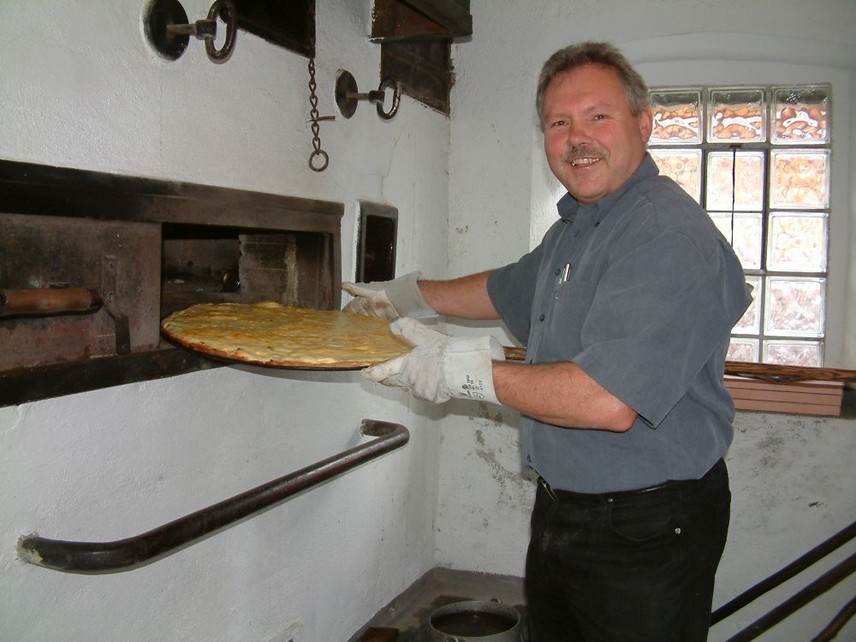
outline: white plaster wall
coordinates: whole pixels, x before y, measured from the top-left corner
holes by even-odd
[[[849,0],[755,0],[739,3],[705,0],[604,0],[504,2],[473,0],[474,37],[453,47],[457,81],[454,89],[450,165],[449,274],[458,275],[486,269],[514,260],[529,249],[530,237],[541,232],[530,227],[530,213],[550,211],[556,185],[544,163],[534,110],[534,94],[540,65],[555,49],[583,39],[608,39],[623,48],[652,84],[720,81],[711,77],[717,61],[756,60],[759,82],[812,80],[820,70],[836,84],[837,125],[844,136],[835,158],[854,159],[854,92],[856,4]],[[837,531],[856,517],[856,489],[850,464],[856,441],[853,419],[832,420],[743,413],[737,417],[737,437],[729,457],[735,491],[733,526],[717,584],[716,605],[724,602]],[[443,422],[437,524],[438,563],[454,567],[522,576],[533,484],[519,460],[516,415],[486,406],[476,408],[455,404]],[[789,621],[764,637],[771,640],[805,640],[818,631],[856,589],[852,580],[819,608],[803,610],[800,626]],[[836,214],[842,219],[832,247],[842,268],[853,254],[856,190],[846,175],[840,175]],[[715,627],[710,639],[725,639],[771,606],[764,603]],[[832,358],[846,350],[851,368],[856,355],[851,326],[844,332]],[[849,312],[837,317],[854,324],[852,266],[849,281],[837,283],[838,293],[850,292]],[[467,324],[459,332],[484,332],[484,324]],[[504,340],[509,340],[501,328],[489,328]],[[700,78],[697,68],[711,72]]]
[[[345,640],[375,612],[433,565],[438,437],[433,416],[412,411],[378,387],[371,389],[355,374],[254,373],[226,368],[0,409],[0,640],[301,640],[307,642]],[[388,203],[400,209],[398,269],[444,270],[449,119],[404,97],[396,119],[382,123],[372,106],[361,106],[350,121],[339,116],[332,96],[337,69],[352,71],[362,91],[379,83],[379,47],[367,41],[371,1],[317,2],[317,77],[320,113],[339,117],[321,124],[322,147],[330,154],[330,166],[323,174],[310,171],[306,163],[311,151],[307,59],[239,31],[235,53],[224,66],[208,62],[201,42],[193,41],[180,61],[168,62],[155,55],[143,36],[144,0],[0,1],[0,158],[186,181],[344,202],[342,278],[353,279],[357,199]],[[402,422],[412,431],[408,446],[175,555],[130,573],[96,576],[63,574],[23,564],[14,552],[18,536],[35,531],[52,538],[107,541],[134,535],[360,443],[358,428],[363,417]],[[191,20],[207,16],[210,0],[183,0]]]

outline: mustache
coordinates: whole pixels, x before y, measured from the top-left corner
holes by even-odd
[[[570,163],[581,158],[596,158],[601,159],[606,158],[608,154],[605,149],[598,147],[587,146],[572,146],[562,155],[561,160],[566,163]]]

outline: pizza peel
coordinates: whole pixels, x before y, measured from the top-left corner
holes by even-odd
[[[168,340],[205,357],[229,363],[240,363],[272,368],[314,370],[353,370],[365,368],[408,352],[412,347],[389,332],[388,321],[362,315],[351,314],[338,310],[318,310],[303,308],[291,308],[271,301],[252,304],[198,304],[171,314],[162,321],[161,331]],[[305,329],[289,324],[288,319],[280,323],[273,319],[255,328],[255,336],[237,319],[220,331],[230,332],[239,339],[226,348],[211,339],[190,336],[171,324],[171,320],[194,310],[205,311],[214,308],[250,309],[259,308],[273,313],[289,310],[315,317],[321,322],[315,333],[303,338],[304,353],[292,353],[290,357],[265,355],[241,348],[241,337],[264,343],[272,335],[286,341],[299,337]],[[767,379],[775,381],[856,381],[856,371],[836,369],[736,362],[725,361],[725,375]],[[526,348],[504,346],[505,359],[512,361],[523,361],[526,357]],[[323,363],[317,361],[319,353],[326,352]],[[348,342],[362,344],[356,352]]]

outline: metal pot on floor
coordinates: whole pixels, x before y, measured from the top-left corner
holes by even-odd
[[[433,612],[428,621],[432,642],[520,642],[522,629],[520,614],[513,608],[496,601],[464,601],[446,605]]]

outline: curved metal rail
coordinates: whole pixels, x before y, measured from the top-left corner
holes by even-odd
[[[763,595],[805,570],[809,567],[856,537],[856,522],[852,523],[769,577],[756,584],[714,611],[711,616],[711,625],[715,624],[728,617]]]
[[[849,558],[838,564],[801,590],[760,618],[736,635],[730,638],[727,642],[747,642],[755,639],[823,593],[827,591],[856,571],[856,554],[852,554]],[[846,617],[846,613],[840,613],[830,626],[837,626],[836,621]],[[841,622],[842,627],[845,622]]]
[[[35,534],[20,537],[18,544],[18,555],[24,562],[64,572],[94,574],[128,571],[156,561],[249,517],[271,508],[294,495],[350,470],[361,464],[405,445],[409,440],[409,431],[401,424],[365,419],[361,425],[361,433],[377,438],[333,456],[136,536],[116,541],[99,543],[67,541],[43,538]]]
[[[711,626],[728,617],[763,595],[787,581],[856,537],[856,521],[846,527],[782,569],[747,590],[713,612],[711,616]],[[760,618],[730,638],[727,642],[747,642],[758,637],[792,614],[848,577],[856,571],[856,553],[841,562]],[[847,604],[813,641],[822,642],[833,639],[838,632],[856,612],[856,598]]]

